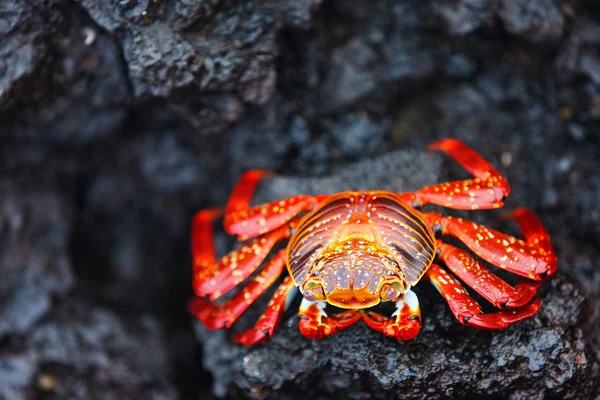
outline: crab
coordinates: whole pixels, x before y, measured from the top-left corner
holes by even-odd
[[[299,195],[251,207],[250,202],[260,180],[273,174],[269,171],[253,170],[244,173],[234,188],[225,208],[204,209],[196,214],[192,226],[193,288],[196,295],[188,304],[189,311],[209,329],[229,328],[269,288],[279,283],[265,310],[253,327],[232,337],[235,342],[250,346],[271,337],[298,291],[303,295],[299,309],[299,331],[308,338],[321,338],[335,333],[361,320],[375,330],[399,340],[410,340],[418,334],[421,326],[421,316],[418,299],[412,288],[421,280],[429,281],[439,292],[460,324],[481,329],[502,329],[534,315],[540,307],[541,301],[534,298],[541,284],[557,270],[557,260],[549,236],[538,217],[530,209],[518,208],[503,217],[517,222],[525,239],[520,239],[462,218],[447,216],[435,211],[420,211],[427,204],[462,210],[481,210],[499,208],[511,191],[507,179],[477,152],[456,139],[443,139],[430,144],[428,149],[444,151],[475,178],[431,185],[410,193],[397,193],[386,191],[349,191],[325,195]],[[213,223],[222,216],[225,232],[237,236],[242,245],[218,260],[214,257]],[[514,286],[492,273],[480,260],[524,278]],[[498,309],[486,314],[461,283],[465,284]],[[396,310],[389,317],[372,309],[381,302],[392,302]],[[443,241],[444,236],[458,239],[469,251]],[[225,301],[215,301],[243,283],[242,287]],[[287,240],[287,247],[277,251],[264,263],[277,244]],[[325,309],[334,305],[335,312]]]

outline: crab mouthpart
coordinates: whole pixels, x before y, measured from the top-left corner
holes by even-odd
[[[331,293],[326,293],[326,301],[333,306],[345,309],[362,309],[372,307],[378,304],[381,300],[379,293],[373,293],[366,288],[358,290],[336,290]]]
[[[354,288],[350,290],[337,289],[331,293],[323,292],[328,303],[339,308],[354,309],[360,309],[372,307],[383,301],[396,301],[398,297],[404,293],[404,285],[397,277],[390,280],[382,279],[377,286],[377,290],[373,291],[368,286],[360,289]]]

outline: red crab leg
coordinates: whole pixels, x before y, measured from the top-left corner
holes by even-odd
[[[248,346],[262,341],[273,335],[274,331],[280,322],[296,291],[292,292],[295,287],[293,281],[290,276],[286,276],[267,306],[267,308],[259,318],[254,327],[246,331],[233,335],[232,339],[236,342]]]
[[[289,237],[290,231],[288,226],[281,227],[267,234],[257,238],[232,251],[218,261],[215,260],[213,238],[213,221],[221,214],[215,209],[205,209],[196,214],[193,224],[192,231],[191,245],[194,262],[193,283],[193,288],[196,294],[201,297],[209,295],[211,300],[215,300],[251,275],[260,265],[277,242]]]
[[[274,172],[267,170],[249,170],[242,175],[233,189],[226,206],[226,214],[231,214],[240,211],[247,210],[260,180],[266,177],[273,176]]]
[[[303,297],[298,314],[300,318],[299,323],[299,329],[302,334],[309,338],[322,338],[325,336],[331,335],[357,322],[361,319],[361,313],[357,310],[347,310],[343,312],[329,316],[325,313],[325,308],[327,304],[325,301],[309,301]]]
[[[213,241],[213,222],[223,214],[222,208],[208,208],[200,211],[196,214],[192,223],[191,242],[191,249],[194,261],[194,273],[197,273],[207,268],[215,262],[215,255]]]
[[[426,187],[415,192],[413,200],[417,207],[421,207],[427,204],[434,204],[456,209],[483,209],[498,208],[503,205],[503,201],[510,193],[510,186],[506,178],[479,154],[474,150],[456,139],[444,139],[432,143],[427,147],[431,150],[440,150],[445,152],[476,178],[442,183]]]
[[[308,211],[316,205],[321,197],[299,195],[296,196],[263,204],[240,211],[238,211],[225,215],[224,222],[224,226],[227,233],[238,235],[238,240],[243,241],[263,234],[283,226],[302,211]]]
[[[493,304],[498,308],[516,308],[526,305],[535,295],[542,282],[523,282],[518,284],[514,287],[492,273],[465,251],[448,244],[441,244],[440,249],[439,257],[456,276],[482,296]]]
[[[394,337],[399,340],[409,340],[413,338],[419,333],[421,325],[421,318],[419,304],[417,296],[413,291],[409,290],[400,297],[396,304],[396,311],[392,314],[392,318],[387,318],[380,314],[373,312],[368,312],[363,315],[363,319],[367,325],[387,336]]]
[[[238,235],[238,240],[243,241],[276,229],[285,224],[302,211],[308,211],[325,196],[312,196],[300,195],[263,204],[253,207],[249,207],[253,195],[259,182],[263,177],[272,175],[271,171],[251,170],[244,173],[234,188],[225,209],[224,227],[227,233]]]
[[[233,297],[226,302],[220,305],[216,305],[205,298],[197,297],[191,300],[188,305],[189,311],[196,317],[201,320],[206,327],[210,329],[216,329],[229,328],[247,309],[252,304],[266,291],[281,274],[285,267],[285,250],[282,249],[269,261],[262,271],[258,274]]]
[[[525,241],[461,218],[445,217],[438,213],[426,213],[426,219],[434,226],[440,226],[442,234],[456,237],[481,258],[498,267],[539,282],[544,275],[548,276],[554,273],[557,267],[557,260],[548,235],[537,216],[527,209],[521,208],[509,214],[507,218],[514,218],[522,228],[526,239]]]
[[[456,318],[464,325],[484,329],[500,329],[505,328],[518,321],[531,317],[539,310],[541,302],[537,299],[525,306],[518,308],[509,310],[505,310],[487,314],[483,314],[481,307],[466,291],[456,278],[455,278],[436,264],[432,264],[429,268],[426,274],[432,283],[445,299]]]
[[[527,243],[533,244],[538,250],[538,252],[548,264],[549,268],[547,274],[549,276],[555,273],[557,269],[557,259],[548,234],[540,220],[532,211],[524,207],[520,207],[506,214],[502,218],[502,220],[507,220],[514,219],[518,224]]]

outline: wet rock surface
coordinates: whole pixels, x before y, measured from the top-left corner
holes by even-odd
[[[232,398],[390,398],[492,397],[497,398],[598,398],[600,346],[600,269],[598,263],[600,232],[600,17],[600,10],[592,1],[478,1],[214,0],[192,1],[9,0],[0,3],[0,393],[0,398],[210,398],[216,395]],[[310,341],[299,335],[295,310],[290,310],[273,340],[248,349],[230,343],[227,332],[207,332],[189,317],[184,306],[190,297],[189,222],[197,209],[223,203],[237,177],[248,168],[271,168],[283,175],[262,184],[257,202],[301,192],[330,192],[349,189],[413,190],[424,184],[468,176],[445,157],[423,152],[428,141],[450,136],[465,140],[507,175],[513,190],[506,207],[529,206],[541,217],[558,252],[560,272],[540,292],[545,305],[536,317],[501,332],[482,332],[460,326],[435,291],[424,282],[417,287],[423,310],[424,327],[417,339],[403,344],[387,339],[359,324],[327,340]],[[465,213],[472,219],[497,227],[496,212]],[[260,311],[260,304],[239,323],[248,326]],[[220,234],[217,247],[223,252],[232,244]],[[500,226],[515,234],[514,226]]]

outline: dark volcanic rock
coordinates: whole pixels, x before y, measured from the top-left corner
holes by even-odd
[[[563,36],[565,25],[565,17],[558,4],[552,0],[502,0],[498,1],[488,0],[471,0],[455,1],[451,0],[432,4],[429,11],[435,16],[435,20],[440,22],[447,32],[454,35],[465,35],[483,27],[493,27],[499,20],[506,31],[527,41],[535,43],[542,42],[555,42]]]
[[[272,100],[232,129],[230,136],[229,156],[232,163],[231,178],[236,179],[245,171],[253,168],[283,171],[303,171],[308,174],[322,174],[329,171],[334,166],[358,159],[384,153],[391,122],[390,118],[383,118],[365,113],[349,113],[339,117],[328,117],[321,120],[318,128],[312,132],[302,111],[297,109],[281,96],[275,96]],[[293,161],[289,162],[290,154],[294,154]],[[261,130],[261,136],[256,135],[257,130]]]
[[[155,306],[160,306],[163,301],[156,296],[156,291],[169,291],[173,284],[179,287],[187,287],[182,283],[188,279],[189,270],[182,268],[170,268],[182,260],[180,249],[188,238],[189,202],[193,202],[207,186],[206,163],[189,149],[189,144],[173,134],[172,128],[160,125],[151,130],[131,137],[127,142],[121,142],[117,149],[110,149],[110,158],[106,159],[107,149],[103,149],[92,158],[99,167],[91,178],[89,186],[84,195],[86,205],[82,210],[78,221],[74,251],[81,273],[85,276],[84,284],[102,298],[114,300],[122,300],[130,307],[150,308],[155,298]],[[131,292],[139,294],[132,299]]]
[[[74,281],[68,249],[73,210],[72,205],[65,197],[58,194],[52,186],[44,187],[39,181],[37,186],[22,180],[1,178],[0,186],[0,259],[0,338],[10,334],[22,334],[27,332],[51,309],[52,296],[64,294],[73,287]]]
[[[564,18],[558,4],[553,0],[502,0],[498,14],[506,30],[512,34],[518,35],[531,42],[546,42],[553,41],[563,36],[564,22]]]
[[[307,28],[310,23],[310,13],[322,0],[288,1],[248,1],[238,4],[225,6],[218,0],[195,2],[182,1],[170,2],[157,1],[150,5],[133,6],[130,2],[120,2],[111,8],[95,0],[82,0],[82,4],[100,26],[122,37],[123,52],[127,64],[134,93],[140,99],[170,99],[170,106],[186,116],[202,134],[223,130],[241,118],[241,102],[263,104],[270,99],[275,90],[276,77],[275,60],[278,54],[276,32],[285,27]],[[220,103],[233,103],[235,106],[215,107],[211,104],[215,99]],[[216,111],[217,117],[211,118]]]
[[[166,381],[169,369],[163,343],[165,339],[155,319],[143,316],[130,320],[119,318],[109,311],[73,299],[70,303],[55,310],[46,321],[37,327],[22,346],[17,345],[11,346],[0,355],[0,376],[2,383],[0,387],[0,397],[8,399],[20,399],[31,398],[24,394],[33,388],[38,395],[51,399],[71,398],[136,399],[152,396],[159,399],[177,399],[174,388]]]
[[[49,140],[85,143],[114,132],[127,116],[128,106],[133,96],[141,100],[169,100],[168,106],[182,114],[202,133],[222,132],[243,115],[243,102],[262,105],[274,94],[277,74],[274,61],[279,53],[275,34],[284,27],[307,28],[310,24],[310,14],[322,0],[282,1],[248,1],[236,5],[224,4],[220,1],[186,2],[146,1],[142,2],[82,0],[78,2],[61,0],[46,6],[44,0],[33,2],[7,2],[0,10],[6,17],[0,23],[0,112],[24,107],[29,111],[3,115],[1,120],[22,136],[34,137],[49,127],[56,132]]]
[[[248,348],[231,344],[223,332],[209,332],[198,323],[199,338],[204,342],[205,366],[213,372],[215,394],[235,397],[241,393],[250,398],[296,398],[300,395],[321,398],[334,395],[346,398],[361,398],[366,394],[374,398],[402,397],[420,399],[484,396],[507,398],[571,398],[591,396],[598,387],[598,358],[585,334],[586,325],[582,318],[584,311],[584,298],[577,286],[560,274],[548,284],[542,297],[545,301],[542,310],[531,320],[520,323],[504,331],[486,332],[464,327],[456,321],[442,299],[424,281],[414,289],[421,299],[424,325],[417,339],[404,343],[384,337],[360,324],[324,340],[307,340],[298,331],[297,317],[290,311],[273,338],[264,344]],[[403,151],[388,154],[375,160],[364,161],[320,179],[304,179],[280,177],[264,182],[257,196],[258,203],[299,193],[332,193],[349,189],[380,189],[401,192],[415,189],[439,180],[439,156],[421,152]]]
[[[430,10],[435,17],[436,21],[439,21],[447,32],[454,35],[462,35],[470,33],[483,26],[493,22],[493,14],[494,10],[492,6],[493,1],[485,0],[467,0],[463,1],[449,1],[438,3],[432,3]]]
[[[4,32],[0,32],[0,123],[11,128],[6,132],[19,137],[59,144],[85,144],[112,135],[125,119],[131,97],[128,79],[117,45],[105,32],[97,28],[89,18],[77,8],[59,1],[48,7],[43,1],[9,3],[10,15],[21,16]]]
[[[318,90],[317,106],[320,112],[334,112],[369,98],[380,99],[397,94],[406,95],[405,91],[423,85],[435,75],[439,74],[452,56],[450,44],[435,40],[432,32],[422,29],[421,22],[426,19],[425,10],[416,6],[412,1],[399,3],[383,1],[365,3],[361,22],[352,27],[352,34],[345,43],[331,50],[330,60],[324,68],[325,74]],[[352,14],[358,12],[341,3],[335,3],[342,13]]]

